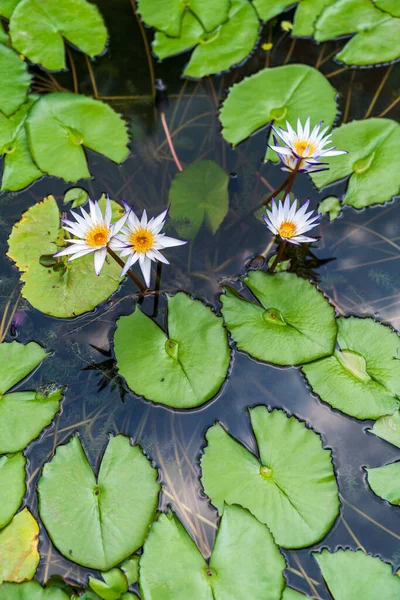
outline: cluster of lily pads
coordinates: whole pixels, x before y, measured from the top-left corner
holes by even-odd
[[[61,3],[45,0],[39,4],[34,0],[0,0],[0,16],[9,19],[7,31],[0,24],[0,71],[2,82],[2,92],[0,98],[0,155],[4,155],[4,165],[1,190],[20,190],[45,174],[57,176],[69,181],[90,177],[84,147],[99,153],[119,164],[128,156],[126,124],[107,104],[82,95],[65,92],[56,92],[43,96],[29,93],[32,77],[28,70],[28,63],[39,65],[48,70],[60,70],[66,68],[64,38],[91,57],[101,54],[106,49],[107,31],[102,17],[96,6],[84,0],[66,0]]]
[[[184,75],[197,78],[227,70],[243,61],[250,55],[259,39],[260,23],[268,21],[295,4],[296,0],[220,0],[216,8],[214,0],[160,3],[156,0],[139,0],[138,9],[143,21],[157,30],[153,42],[153,51],[161,59],[194,49],[189,62],[184,71]],[[289,24],[293,37],[314,37],[315,41],[320,42],[354,35],[336,56],[337,60],[349,65],[370,65],[388,62],[400,58],[400,9],[397,0],[374,0],[366,2],[355,0],[301,0],[298,4],[293,24]]]
[[[211,557],[205,559],[173,511],[158,514],[160,488],[158,472],[138,445],[132,446],[129,439],[121,434],[111,437],[105,450],[98,473],[94,474],[78,436],[74,434],[66,444],[57,447],[54,457],[44,465],[38,484],[39,515],[55,547],[69,560],[85,567],[100,571],[101,577],[89,577],[86,591],[52,577],[45,588],[32,579],[39,562],[37,521],[27,508],[18,511],[26,489],[26,461],[22,450],[52,419],[59,408],[61,390],[44,393],[9,391],[47,356],[42,348],[34,342],[24,345],[15,341],[0,345],[1,433],[0,488],[0,600],[57,600],[78,599],[128,600],[138,597],[128,588],[138,582],[142,600],[200,598],[251,598],[255,600],[295,600],[307,597],[286,586],[284,574],[286,563],[280,548],[295,549],[316,543],[326,535],[340,512],[339,498],[330,450],[324,448],[319,435],[294,416],[288,416],[283,410],[256,406],[249,413],[258,449],[255,455],[229,434],[221,424],[211,425],[206,434],[206,443],[201,460],[202,484],[213,505],[218,509],[220,519]],[[324,550],[313,553],[334,599],[352,598],[361,593],[371,600],[379,590],[387,599],[400,594],[400,578],[393,575],[388,564],[363,552],[339,549],[334,552]],[[384,495],[387,489],[386,481],[390,479],[393,493],[393,474],[371,468],[368,474],[373,490]],[[358,577],[361,570],[369,573],[367,578]],[[323,502],[324,514],[318,510]],[[278,442],[285,438],[284,447]]]

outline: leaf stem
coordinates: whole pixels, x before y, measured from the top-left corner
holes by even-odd
[[[139,288],[141,292],[146,292],[147,288],[141,280],[135,275],[131,269],[130,268],[127,272],[128,275],[134,282]],[[108,247],[107,246],[107,250],[111,257],[123,268],[124,268],[125,264],[115,252]]]
[[[181,164],[177,156],[172,140],[166,120],[165,113],[161,111],[161,120],[169,147],[173,158],[176,165],[179,171],[183,171],[182,165]]]

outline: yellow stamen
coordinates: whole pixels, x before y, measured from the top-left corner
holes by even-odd
[[[86,235],[86,239],[85,240],[88,245],[92,247],[99,247],[104,246],[108,243],[109,239],[109,228],[105,225],[97,225],[92,228]]]
[[[284,221],[281,225],[278,230],[279,235],[283,238],[285,238],[290,239],[296,235],[297,228],[295,224],[294,223],[289,221]]]
[[[306,140],[304,141],[297,140],[294,144],[294,149],[297,155],[303,157],[308,157],[314,154],[316,149],[314,144]]]
[[[131,234],[129,241],[135,251],[139,253],[145,253],[152,249],[154,245],[155,239],[153,234],[149,229],[141,228]]]

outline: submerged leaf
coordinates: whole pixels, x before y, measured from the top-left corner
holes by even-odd
[[[0,600],[70,600],[70,597],[63,591],[54,587],[46,589],[41,587],[38,581],[30,581],[28,582],[18,584],[14,583],[4,583],[0,585]]]
[[[63,37],[64,38],[87,54],[92,57],[103,52],[107,39],[107,31],[102,17],[96,5],[83,0],[64,0],[60,2],[56,0],[21,0],[15,8],[10,18],[10,33],[13,45],[19,52],[28,57],[31,62],[40,64],[48,70],[59,70],[66,67]]]
[[[329,196],[319,203],[317,210],[319,214],[329,214],[330,221],[335,220],[341,213],[342,209],[341,204],[339,200],[336,196]]]
[[[111,438],[104,454],[97,479],[76,435],[66,445],[58,447],[54,458],[44,466],[38,485],[40,516],[54,544],[60,552],[70,560],[86,567],[105,571],[112,568],[141,547],[157,508],[160,487],[157,482],[157,472],[143,454],[139,446],[132,447],[128,438],[119,435]]]
[[[49,94],[40,98],[31,109],[26,122],[30,150],[38,167],[45,173],[59,177],[67,181],[73,181],[90,176],[83,146],[102,154],[116,163],[121,163],[128,155],[128,138],[125,124],[121,117],[110,107],[101,101],[80,95],[64,92]]]
[[[260,360],[281,365],[293,365],[311,361],[333,352],[337,332],[334,310],[314,285],[292,273],[276,273],[272,275],[259,271],[251,271],[243,280],[258,301],[257,303],[243,298],[234,289],[227,289],[226,294],[221,295],[222,311],[225,323],[239,349]]]
[[[223,169],[213,161],[206,160],[193,163],[176,175],[171,185],[169,195],[171,222],[180,237],[193,240],[204,222],[208,229],[215,234],[226,215],[229,207],[228,186],[229,176]]]
[[[8,116],[15,112],[19,106],[25,102],[31,81],[31,77],[27,71],[27,65],[12,49],[0,42],[0,62],[1,84],[2,89],[0,97],[0,111]]]
[[[399,407],[400,387],[400,338],[392,329],[370,318],[342,317],[338,319],[338,343],[340,350],[335,351],[334,355],[303,366],[302,370],[314,392],[324,401],[333,407],[359,419],[376,419],[381,416],[393,413]]]
[[[394,505],[400,505],[400,461],[380,467],[366,469],[368,481],[369,485],[374,493]]]
[[[53,389],[50,393],[30,391],[5,393],[12,387],[18,383],[35,368],[47,356],[43,349],[33,341],[25,345],[15,342],[0,344],[0,454],[17,452],[23,450],[29,442],[36,438],[45,426],[50,424],[54,416],[58,412],[62,395],[62,389]]]
[[[320,567],[327,586],[335,600],[354,600],[359,598],[365,600],[375,600],[379,598],[387,600],[397,600],[400,596],[400,578],[393,575],[391,566],[385,563],[378,558],[366,554],[360,550],[356,551],[340,549],[333,553],[323,550],[320,554],[312,553]]]
[[[259,406],[250,410],[251,421],[259,452],[259,459],[228,434],[220,424],[213,425],[206,433],[207,446],[201,459],[202,481],[205,492],[219,511],[223,510],[224,503],[241,505],[249,510],[260,521],[268,525],[277,543],[286,548],[300,548],[316,543],[327,534],[339,512],[338,490],[332,464],[330,452],[322,447],[320,437],[293,416],[288,418],[284,412],[276,409],[271,412],[265,407]]]
[[[258,522],[250,513],[238,506],[226,506],[222,516],[214,547],[208,564],[174,513],[161,514],[153,524],[145,544],[140,564],[140,582],[143,600],[170,598],[176,600],[186,600],[190,598],[198,600],[226,600],[234,598],[250,598],[254,600],[280,600],[285,581],[282,572],[285,567],[285,562],[273,540],[271,533],[266,526]]]
[[[264,69],[231,87],[227,98],[224,102],[220,115],[220,119],[223,126],[222,135],[229,142],[236,145],[253,133],[271,122],[278,127],[286,127],[286,120],[293,124],[299,119],[304,122],[309,116],[312,126],[323,120],[326,126],[332,125],[337,113],[337,109],[335,99],[336,91],[319,71],[309,66],[297,64]],[[268,159],[277,160],[276,153],[270,151],[266,154]]]
[[[42,176],[43,174],[34,162],[29,147],[25,124],[28,112],[36,100],[35,96],[30,95],[29,100],[18,109],[13,115],[8,118],[0,113],[0,154],[4,154],[4,167],[2,175],[2,183],[1,190],[17,191],[25,187]]]
[[[5,581],[10,582],[21,582],[28,579],[32,579],[36,571],[40,559],[38,551],[38,542],[39,526],[32,514],[25,508],[13,518],[6,528],[0,531],[0,584]],[[0,585],[0,598],[2,597]]]
[[[22,453],[4,456],[0,457],[0,529],[7,525],[17,511],[21,503],[26,490],[25,479],[26,474],[25,471],[26,460]]]
[[[117,364],[120,373],[126,380],[131,390],[149,400],[177,408],[191,408],[203,404],[218,392],[226,378],[230,359],[230,350],[221,318],[216,316],[213,311],[198,300],[193,300],[186,293],[180,292],[174,296],[168,296],[168,335],[150,318],[137,307],[134,313],[119,319],[114,341]]]
[[[21,293],[35,308],[49,315],[62,318],[73,317],[91,310],[117,290],[120,282],[121,267],[114,261],[106,261],[100,275],[96,275],[94,268],[94,259],[92,253],[71,262],[60,260],[58,269],[43,266],[40,260],[41,256],[54,254],[57,250],[57,244],[63,244],[65,232],[59,229],[60,223],[60,214],[55,199],[48,195],[44,200],[31,207],[14,226],[10,236],[8,256],[14,260],[22,273],[21,279],[25,284]]]
[[[329,169],[311,176],[314,182],[319,189],[329,184],[350,176],[344,203],[357,208],[361,208],[378,203],[382,204],[390,200],[400,192],[400,172],[398,165],[397,157],[400,152],[400,125],[393,120],[372,118],[342,125],[333,131],[332,139],[333,145],[347,150],[348,154],[341,155],[326,159]]]

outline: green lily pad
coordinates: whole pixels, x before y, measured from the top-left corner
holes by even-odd
[[[14,583],[5,583],[0,586],[0,600],[69,600],[69,596],[61,590],[54,587],[46,589],[41,587],[38,581],[31,581],[18,584]]]
[[[5,393],[12,387],[19,382],[35,368],[47,356],[43,349],[34,342],[24,345],[15,341],[11,343],[1,343],[0,348],[0,387],[0,454],[18,452],[24,449],[28,443],[37,437],[44,427],[48,426],[59,409],[62,396],[62,389],[39,392],[31,391]]]
[[[31,81],[31,77],[27,70],[27,66],[25,62],[21,60],[16,52],[2,43],[0,43],[0,70],[2,77],[1,86],[2,84],[2,92],[0,98],[0,111],[9,116],[15,112],[19,106],[25,102]]]
[[[174,296],[168,296],[168,335],[150,318],[137,307],[135,313],[119,318],[114,340],[115,352],[119,372],[125,379],[133,392],[149,400],[177,408],[191,408],[203,404],[218,392],[226,378],[230,359],[230,351],[226,334],[221,320],[211,309],[198,300],[193,300],[186,293],[180,292]]]
[[[58,268],[49,268],[42,265],[39,258],[43,255],[53,255],[64,240],[64,231],[59,229],[60,223],[60,214],[55,199],[49,195],[43,201],[31,207],[14,226],[10,236],[8,256],[15,261],[22,274],[21,279],[25,284],[21,294],[37,309],[52,316],[64,318],[77,316],[93,309],[118,289],[121,268],[115,261],[106,262],[99,276],[95,273],[93,262],[93,253],[70,262],[62,259]]]
[[[85,204],[88,200],[88,195],[87,191],[82,188],[76,187],[71,188],[65,193],[63,202],[66,204],[72,202],[71,208],[75,209]]]
[[[21,0],[0,0],[0,16],[2,16],[8,19],[10,18],[12,13],[17,5],[20,1]]]
[[[400,5],[397,0],[373,0],[376,6],[382,10],[387,12],[396,17],[400,17]]]
[[[8,34],[7,33],[4,27],[4,23],[0,21],[0,42],[6,44],[10,43],[9,42]]]
[[[298,37],[308,37],[313,36],[315,24],[319,16],[327,6],[332,4],[337,0],[301,0],[298,5],[296,11],[293,26],[292,35]]]
[[[29,148],[27,134],[25,126],[26,118],[29,110],[36,100],[36,96],[30,95],[29,100],[18,109],[13,115],[8,118],[4,115],[0,113],[0,154],[4,154],[4,167],[2,175],[2,182],[1,191],[5,190],[16,191],[22,189],[42,176],[43,174],[34,162]]]
[[[322,447],[320,436],[294,417],[289,417],[281,410],[276,409],[270,412],[263,405],[249,410],[254,433],[258,446],[259,458],[253,455],[247,448],[230,436],[220,424],[213,425],[206,433],[207,446],[201,459],[202,481],[205,492],[219,511],[223,510],[224,503],[241,505],[249,510],[260,521],[267,524],[278,544],[286,548],[300,548],[316,543],[324,537],[330,529],[339,512],[338,490],[332,464],[330,451]]]
[[[253,49],[258,39],[259,27],[258,17],[251,2],[247,0],[231,0],[231,6],[229,12],[229,20],[212,33],[203,35],[194,51],[188,64],[184,71],[184,75],[195,78],[200,78],[208,75],[225,71],[245,60]]]
[[[394,505],[400,505],[400,461],[380,467],[366,469],[369,486],[376,495],[386,500]]]
[[[229,206],[228,186],[229,178],[227,173],[214,161],[204,160],[192,164],[176,175],[171,185],[169,195],[171,223],[181,237],[192,240],[195,238],[203,222],[214,235],[227,214]]]
[[[229,11],[230,4],[229,0],[221,0],[217,3],[210,2],[209,0],[191,0],[190,5],[182,0],[171,0],[167,2],[163,0],[138,0],[138,12],[146,24],[152,26],[170,36],[177,38],[182,36],[183,28],[183,23],[189,13],[203,26],[202,31],[211,31],[222,23],[227,20]]]
[[[376,419],[381,416],[391,414],[399,407],[400,387],[400,338],[391,328],[369,318],[338,318],[338,348],[333,355],[302,367],[302,370],[314,392],[325,402],[337,409],[359,419]]]
[[[274,17],[278,15],[296,3],[296,0],[253,0],[254,6],[261,20],[268,21]]]
[[[121,435],[111,438],[105,451],[97,478],[94,474],[77,436],[73,437],[66,445],[58,447],[54,458],[44,466],[38,486],[40,516],[54,544],[60,552],[70,560],[86,567],[107,571],[122,561],[142,546],[157,508],[160,487],[157,481],[157,472],[143,454],[139,446],[131,447],[129,439]]]
[[[329,214],[330,221],[335,220],[340,215],[342,211],[342,207],[339,199],[335,196],[329,196],[319,203],[317,210],[319,214]]]
[[[99,596],[104,600],[119,600],[122,594],[126,593],[128,590],[128,582],[124,573],[119,568],[114,568],[109,571],[101,573],[104,581],[89,576],[89,587]]]
[[[13,518],[11,522],[3,529],[0,532],[0,585],[5,581],[10,582],[21,582],[32,578],[36,571],[40,559],[38,551],[38,541],[39,527],[37,522],[28,509],[25,508]]]
[[[373,425],[372,429],[368,430],[375,435],[400,448],[400,411],[397,411],[391,415],[387,415],[379,418]]]
[[[304,594],[293,589],[288,587],[286,587],[283,593],[282,600],[306,600],[310,598]]]
[[[320,554],[312,553],[321,569],[325,581],[332,595],[335,600],[354,600],[359,598],[365,600],[374,600],[381,598],[387,600],[397,600],[400,596],[400,578],[392,574],[392,567],[379,559],[366,554],[362,550],[354,551],[341,549],[333,553],[323,550]]]
[[[285,581],[282,572],[285,567],[285,562],[276,545],[268,528],[256,520],[250,513],[238,506],[226,506],[219,527],[214,547],[208,564],[174,513],[162,514],[153,524],[144,546],[143,555],[140,562],[140,583],[143,600],[170,598],[176,600],[186,600],[191,597],[200,600],[226,600],[234,598],[250,598],[254,600],[280,600]]]
[[[277,127],[286,127],[286,120],[292,123],[296,123],[298,118],[303,122],[310,117],[312,127],[322,120],[328,125],[333,125],[337,112],[335,99],[336,91],[319,71],[309,66],[297,64],[283,66],[264,69],[231,87],[227,98],[224,102],[220,114],[220,120],[223,126],[222,135],[229,142],[235,145],[242,141],[259,129],[272,122]],[[268,151],[267,158],[271,160],[278,160],[276,152]]]
[[[65,0],[61,3],[56,0],[45,0],[45,2],[36,0],[21,0],[14,9],[10,17],[10,33],[13,45],[19,52],[28,57],[31,62],[39,64],[50,70],[58,70],[66,68],[65,53],[63,38],[93,58],[104,51],[107,39],[107,31],[102,17],[96,5],[85,0]]]
[[[227,288],[226,294],[221,295],[222,311],[225,323],[239,349],[262,361],[283,365],[293,365],[308,362],[333,353],[336,336],[336,323],[333,309],[323,295],[314,285],[292,273],[276,273],[272,275],[259,271],[251,271],[243,280],[258,302],[250,301],[242,297],[232,288]]]
[[[26,490],[25,479],[26,474],[25,471],[26,459],[22,453],[4,456],[0,457],[0,530],[9,523],[21,504],[24,495]]]
[[[69,93],[60,92],[46,95],[40,98],[30,110],[26,123],[30,150],[35,162],[44,173],[62,178],[67,181],[76,181],[90,176],[83,146],[95,151],[120,164],[127,156],[129,152],[127,147],[128,137],[125,124],[121,117],[107,105],[98,100],[80,95]]]
[[[350,34],[356,34],[337,55],[337,59],[349,65],[367,65],[388,62],[400,57],[400,44],[399,40],[400,28],[400,21],[386,12],[378,9],[373,3],[362,0],[338,0],[334,3],[327,5],[316,22],[314,36],[316,40],[320,42]]]
[[[364,120],[351,122],[333,130],[332,140],[333,145],[348,150],[347,154],[325,159],[330,169],[311,175],[313,181],[319,189],[329,184],[350,176],[344,203],[359,208],[389,201],[400,192],[400,174],[396,157],[400,151],[400,124],[390,119],[382,119],[373,118]]]

